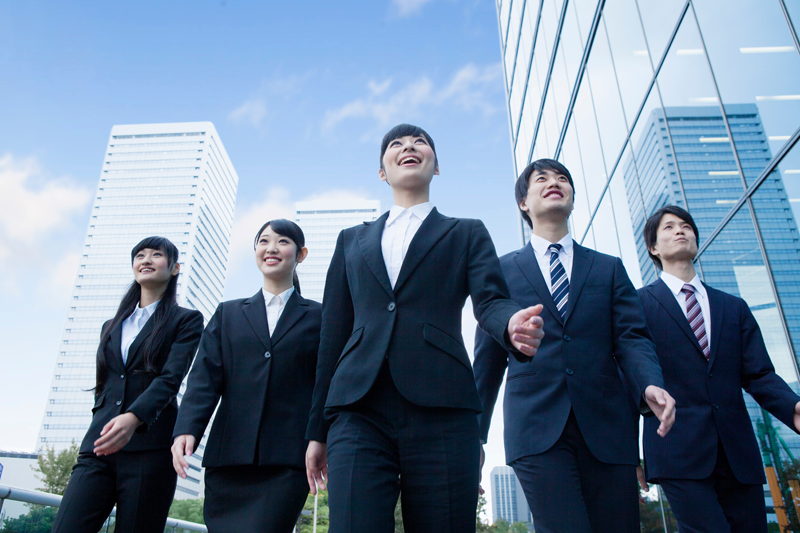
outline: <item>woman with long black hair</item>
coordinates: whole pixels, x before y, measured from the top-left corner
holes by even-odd
[[[204,518],[210,533],[251,532],[290,533],[304,505],[309,489],[306,479],[304,458],[307,442],[304,438],[313,391],[321,321],[321,304],[302,298],[295,268],[307,255],[303,231],[293,222],[280,218],[266,223],[259,229],[254,242],[255,260],[263,278],[263,286],[251,298],[228,301],[220,304],[204,332],[196,360],[189,377],[175,429],[172,451],[175,470],[184,478],[188,467],[186,457],[194,452],[215,409],[219,404],[203,455],[203,464],[206,468]]]
[[[172,433],[178,410],[176,398],[181,382],[187,373],[202,333],[203,319],[201,312],[180,307],[177,303],[177,282],[180,268],[178,248],[165,237],[149,237],[138,243],[131,252],[134,280],[121,302],[115,316],[103,325],[97,353],[95,397],[92,421],[83,442],[53,527],[53,532],[96,533],[116,504],[116,533],[162,533],[174,494],[177,480],[172,464],[170,449]]]

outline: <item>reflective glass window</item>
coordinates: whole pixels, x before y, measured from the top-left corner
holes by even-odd
[[[594,249],[601,252],[614,256],[620,256],[619,243],[614,214],[610,194],[605,194],[595,214],[592,224],[595,244]]]
[[[574,209],[571,216],[573,238],[580,242],[587,229],[592,208],[589,204],[581,152],[573,116],[565,136],[563,145],[558,159],[569,170],[574,182]]]
[[[686,2],[685,0],[661,0],[657,1],[647,0],[636,0],[639,10],[650,53],[653,58],[653,63],[657,64],[662,56]]]

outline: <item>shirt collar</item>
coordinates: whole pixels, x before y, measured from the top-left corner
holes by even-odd
[[[290,287],[290,288],[278,295],[283,304],[286,304],[289,299],[293,293],[295,289],[294,287]],[[265,300],[268,306],[271,301],[276,295],[273,294],[262,288],[262,292]]]
[[[409,208],[405,208],[395,205],[391,207],[386,223],[387,226],[393,224],[399,217],[407,212],[411,215],[414,215],[422,221],[430,214],[434,207],[433,202],[426,202],[424,203],[418,204]]]
[[[530,243],[534,251],[537,256],[544,256],[549,253],[549,247],[552,243],[545,239],[534,234],[531,234],[531,238]],[[571,257],[573,250],[573,240],[569,232],[556,243],[562,245],[562,251]]]
[[[666,272],[662,271],[661,278],[673,294],[677,297],[686,282],[675,276]],[[696,273],[694,277],[689,283],[691,285],[695,288],[695,292],[704,298],[707,297],[706,289],[700,280],[698,275]]]
[[[144,316],[149,317],[153,315],[161,300],[158,300],[143,308],[138,305],[137,306],[131,316],[139,317]]]

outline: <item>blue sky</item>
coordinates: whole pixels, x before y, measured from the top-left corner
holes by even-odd
[[[435,178],[431,198],[446,215],[483,218],[501,254],[520,246],[512,190],[513,171],[494,2],[474,0],[404,0],[329,2],[254,2],[227,1],[6,2],[0,5],[0,219],[0,336],[0,449],[32,449],[41,419],[91,204],[111,126],[117,124],[208,120],[214,123],[240,177],[233,245],[246,242],[262,220],[288,214],[294,201],[322,195],[342,194],[380,199],[384,209],[391,205],[390,189],[377,178],[379,142],[384,131],[399,122],[419,123],[431,133],[436,144],[442,174]],[[226,299],[253,293],[261,281],[248,252],[234,248]],[[502,452],[490,457],[490,465],[502,464]]]

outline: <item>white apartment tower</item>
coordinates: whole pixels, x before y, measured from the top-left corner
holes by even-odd
[[[320,302],[322,301],[326,276],[333,254],[337,238],[341,230],[357,225],[365,221],[375,221],[380,215],[380,201],[361,199],[320,199],[320,200],[295,202],[295,221],[303,230],[309,252],[308,257],[297,269],[303,297]]]
[[[130,255],[131,248],[145,237],[156,235],[170,239],[179,248],[181,268],[178,289],[179,304],[201,311],[207,322],[223,296],[238,183],[238,177],[212,122],[112,126],[61,342],[36,449],[49,445],[62,450],[73,442],[80,444],[91,420],[96,352],[102,324],[114,315],[123,294],[133,279]],[[192,471],[188,480],[179,479],[176,497],[201,497],[203,484],[200,466],[205,437],[191,461]]]
[[[517,522],[532,523],[532,517],[522,488],[512,467],[507,466],[499,466],[492,469],[490,474],[492,513],[493,522],[503,519],[510,524]]]

